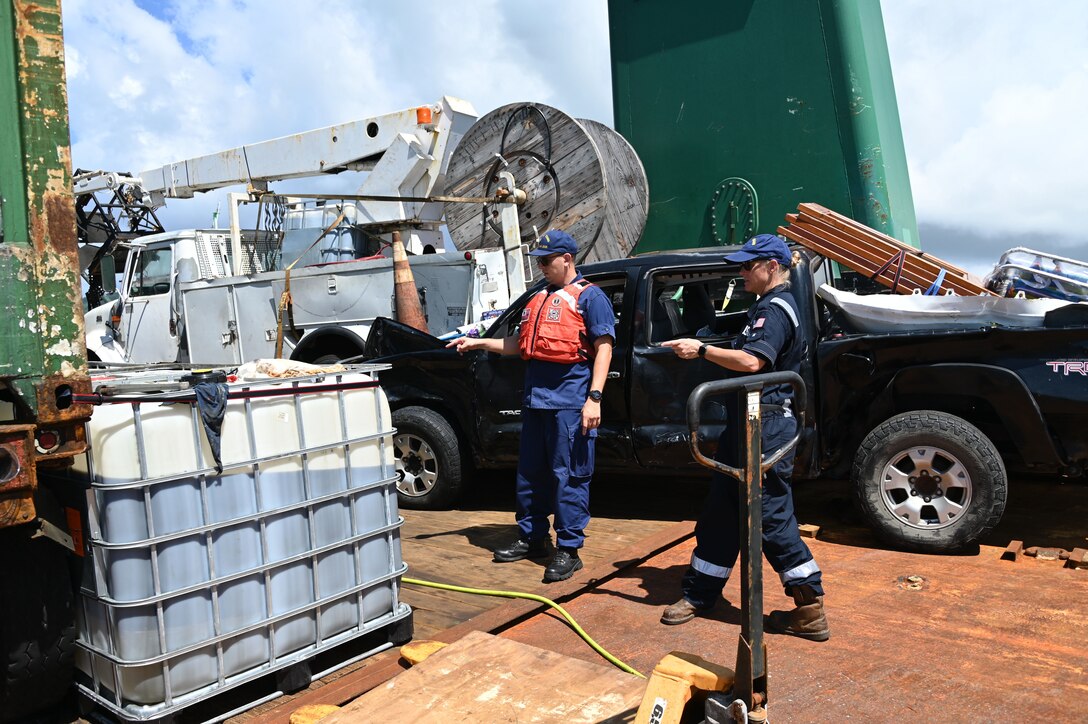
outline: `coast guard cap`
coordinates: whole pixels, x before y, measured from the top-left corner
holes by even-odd
[[[576,254],[578,250],[577,242],[570,235],[563,231],[559,230],[553,230],[545,233],[538,239],[537,246],[529,254],[535,256],[544,256],[559,253],[565,253]]]
[[[792,255],[784,240],[779,236],[771,234],[760,234],[748,240],[740,250],[727,255],[723,258],[728,262],[739,263],[761,259],[774,259],[784,266],[789,267],[792,261]]]

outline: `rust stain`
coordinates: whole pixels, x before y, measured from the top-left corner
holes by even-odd
[[[52,188],[47,191],[45,199],[45,214],[48,226],[51,251],[58,261],[64,261],[65,273],[76,274],[74,259],[77,253],[77,244],[75,226],[75,212],[73,196],[67,190],[59,192]]]
[[[884,208],[883,204],[874,196],[870,195],[869,203],[872,209],[873,216],[878,219],[882,225],[886,226],[888,222],[888,215]]]
[[[74,404],[62,409],[58,404],[58,399],[62,397],[61,392],[67,391],[73,394],[91,394],[91,382],[81,368],[72,375],[65,375],[63,372],[43,377],[35,386],[35,395],[37,399],[40,424],[73,423],[75,427],[70,435],[66,435],[64,439],[73,441],[71,445],[63,445],[57,453],[74,450],[73,454],[77,454],[85,449],[83,441],[82,423],[91,417],[93,406],[86,404]]]
[[[25,3],[21,5],[16,3],[15,10],[21,13],[21,21],[16,23],[16,35],[21,45],[25,45],[27,40],[33,40],[37,46],[39,56],[50,57],[63,57],[63,39],[60,33],[53,33],[39,29],[36,15],[53,14],[57,11],[44,8],[39,4],[33,3]],[[58,31],[60,26],[58,21]]]
[[[28,522],[34,519],[36,512],[33,502],[33,495],[37,485],[34,442],[34,425],[21,424],[17,425],[0,425],[0,454],[11,462],[6,480],[0,481],[0,529]]]

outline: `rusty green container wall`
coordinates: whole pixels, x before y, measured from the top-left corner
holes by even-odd
[[[35,422],[71,417],[73,410],[58,411],[54,393],[62,387],[81,387],[86,381],[86,357],[71,182],[70,146],[64,68],[64,53],[59,2],[49,0],[33,3],[16,0],[0,0],[0,187],[3,237],[0,243],[0,381],[17,394],[20,418]]]
[[[616,129],[631,142],[646,168],[650,189],[649,221],[637,251],[709,246],[724,242],[721,202],[712,221],[715,192],[727,177],[748,180],[758,196],[758,232],[772,232],[800,202],[816,202],[917,247],[918,234],[881,13],[877,0],[733,0],[678,3],[661,0],[609,0],[609,20]]]

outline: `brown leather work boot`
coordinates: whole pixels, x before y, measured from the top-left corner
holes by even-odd
[[[689,622],[701,611],[683,597],[679,600],[665,609],[660,619],[661,623],[668,625],[677,625]]]
[[[796,607],[791,611],[772,611],[767,618],[768,627],[779,632],[814,641],[827,641],[830,636],[829,625],[823,609],[823,596],[819,596],[807,585],[793,586],[793,597]]]

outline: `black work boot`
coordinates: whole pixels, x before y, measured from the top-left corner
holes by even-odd
[[[579,557],[577,549],[569,548],[559,548],[545,570],[543,582],[547,583],[556,582],[568,579],[578,570],[582,568],[583,564]]]
[[[823,609],[823,596],[817,595],[808,585],[792,586],[792,594],[796,607],[791,611],[772,611],[767,618],[768,627],[781,633],[815,641],[827,641],[830,636],[829,625]]]
[[[530,541],[523,538],[519,538],[509,545],[493,550],[493,562],[514,562],[528,558],[533,559],[548,557],[552,552],[552,544],[550,538],[541,538]]]

